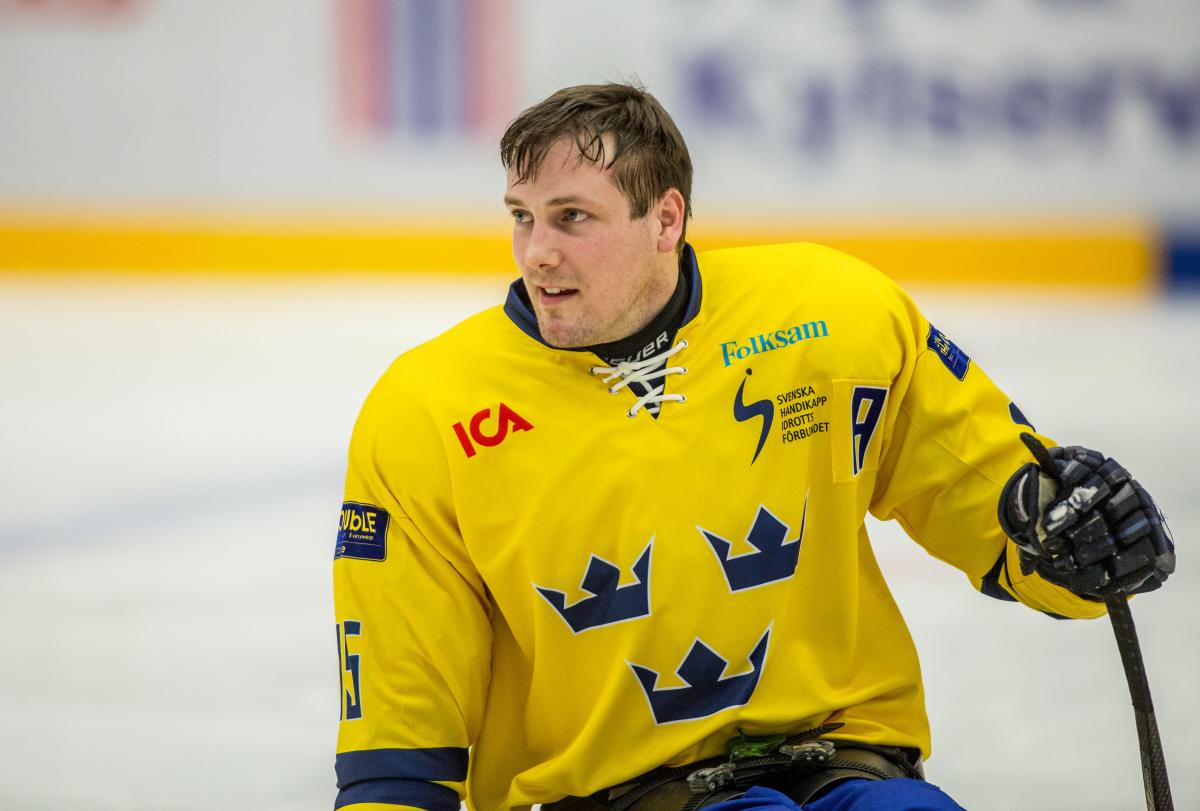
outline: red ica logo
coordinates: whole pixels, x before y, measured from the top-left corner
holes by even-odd
[[[491,433],[485,433],[483,423],[490,419],[492,411],[489,407],[475,413],[470,420],[468,429],[460,422],[453,425],[454,431],[467,457],[473,457],[477,452],[475,445],[490,447],[498,445],[505,440],[510,431],[528,431],[535,427],[505,404],[500,402],[498,410],[496,430]]]

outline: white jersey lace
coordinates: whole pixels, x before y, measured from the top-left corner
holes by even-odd
[[[612,366],[593,366],[590,371],[594,375],[605,375],[603,382],[608,383],[617,380],[609,389],[610,394],[616,394],[631,383],[641,384],[649,390],[639,397],[627,412],[628,417],[635,417],[643,407],[651,414],[657,414],[663,402],[670,401],[682,403],[687,401],[685,395],[676,393],[664,394],[666,376],[673,374],[686,374],[688,370],[683,366],[665,366],[668,360],[687,346],[687,340],[680,340],[667,351],[640,361],[624,361]],[[657,384],[650,382],[656,380]]]

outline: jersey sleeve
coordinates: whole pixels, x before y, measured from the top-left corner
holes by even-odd
[[[341,716],[337,745],[336,769],[339,792],[335,807],[363,811],[407,807],[456,811],[464,794],[469,748],[479,728],[488,683],[491,643],[490,606],[486,590],[463,547],[452,506],[444,458],[430,420],[411,405],[416,400],[388,383],[386,375],[367,400],[354,429],[333,570],[341,687]]]
[[[1103,604],[1083,599],[1035,574],[1022,575],[1016,548],[1000,527],[998,516],[1000,494],[1009,477],[1031,457],[1019,437],[1022,432],[1032,432],[1049,445],[1057,444],[1033,430],[1017,407],[959,347],[927,321],[903,292],[888,281],[889,291],[882,297],[892,314],[888,320],[901,344],[900,370],[890,393],[878,477],[870,508],[876,518],[897,520],[909,535],[934,556],[962,570],[979,591],[1002,600],[1015,600],[1055,617],[1090,618],[1104,614]]]

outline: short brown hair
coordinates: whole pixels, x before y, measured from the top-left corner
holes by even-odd
[[[509,125],[500,142],[500,157],[505,169],[514,171],[520,183],[535,175],[550,148],[562,138],[571,138],[577,147],[581,161],[585,159],[613,170],[616,184],[630,204],[633,219],[645,216],[651,205],[671,188],[679,190],[685,204],[684,228],[676,248],[681,251],[691,210],[692,163],[684,140],[672,119],[656,98],[636,84],[610,83],[597,85],[581,85],[564,88],[524,111]],[[612,156],[606,154],[603,135],[614,136],[615,144]]]

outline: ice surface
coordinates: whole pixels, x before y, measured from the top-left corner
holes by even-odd
[[[504,296],[505,279],[441,280],[351,277],[284,280],[0,279],[0,612],[5,618],[0,663],[0,809],[330,809],[334,795],[332,766],[337,714],[337,671],[330,589],[330,560],[347,440],[358,407],[375,378],[401,350]],[[1196,744],[1200,577],[1190,550],[1200,530],[1200,441],[1195,430],[1200,390],[1200,302],[945,290],[915,292],[928,316],[1011,394],[1038,428],[1066,442],[1092,445],[1123,461],[1161,502],[1180,546],[1180,570],[1164,590],[1134,603],[1178,808],[1200,808],[1200,748]],[[971,809],[1135,809],[1143,806],[1136,734],[1121,667],[1108,622],[1063,623],[974,593],[960,574],[930,558],[892,526],[874,525],[875,546],[921,651],[935,748],[928,775]]]

